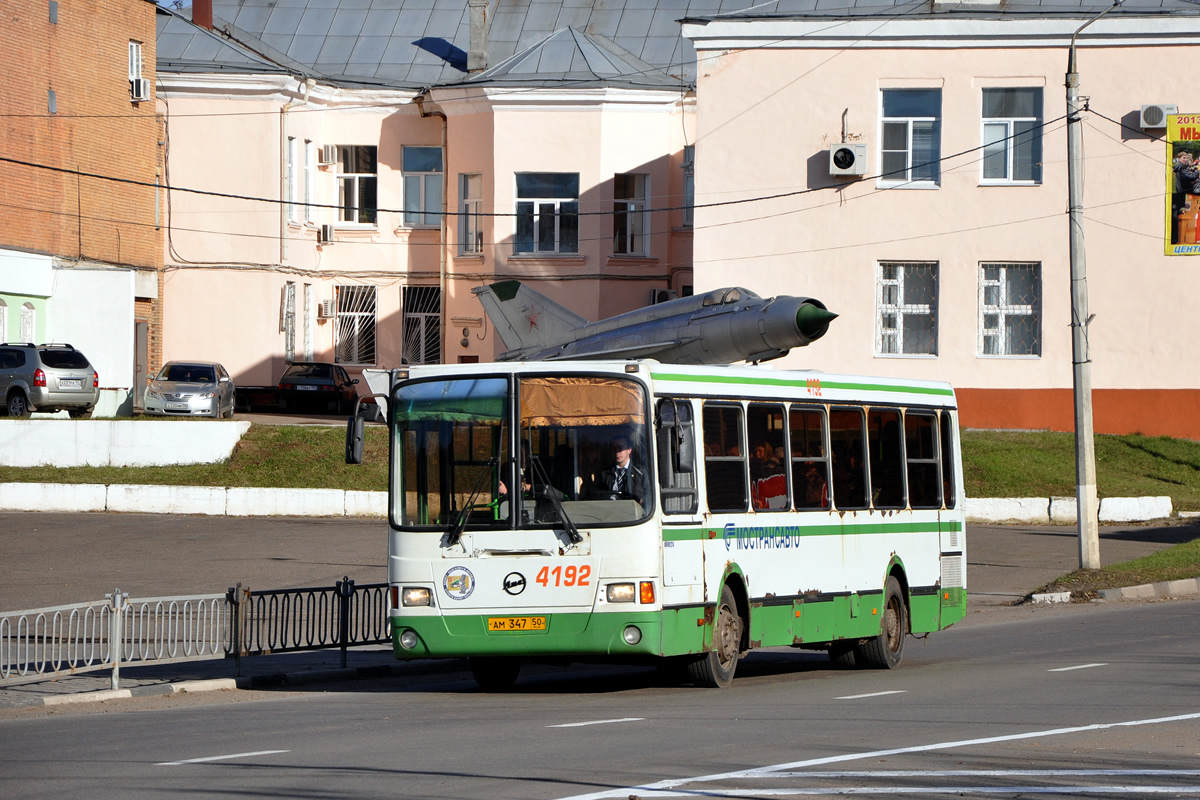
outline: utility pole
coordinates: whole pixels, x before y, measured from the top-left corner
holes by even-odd
[[[1114,0],[1113,5],[1087,20],[1075,31],[1070,42],[1066,80],[1068,189],[1069,193],[1069,238],[1071,289],[1071,312],[1076,472],[1077,526],[1079,541],[1079,567],[1086,569],[1099,569],[1098,512],[1090,367],[1091,360],[1087,329],[1091,321],[1089,313],[1083,226],[1081,157],[1082,137],[1079,97],[1079,78],[1076,63],[1076,38],[1087,27],[1117,7],[1124,0]]]

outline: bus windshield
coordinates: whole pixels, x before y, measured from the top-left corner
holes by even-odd
[[[505,377],[437,379],[400,384],[392,405],[394,417],[393,517],[404,528],[443,531],[621,525],[646,518],[653,508],[653,485],[647,456],[649,449],[645,390],[639,382],[619,377],[538,375]]]

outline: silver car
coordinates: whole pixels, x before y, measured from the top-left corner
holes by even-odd
[[[0,343],[0,398],[3,402],[3,411],[8,417],[24,418],[35,412],[53,413],[65,409],[74,420],[89,418],[99,398],[98,374],[83,353],[68,344]]]
[[[188,361],[172,361],[164,365],[155,377],[148,382],[144,394],[144,413],[151,415],[174,416],[199,416],[231,419],[234,415],[235,397],[235,386],[229,374],[221,364],[214,362]]]

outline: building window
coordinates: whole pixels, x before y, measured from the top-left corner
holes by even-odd
[[[406,146],[402,148],[402,166],[404,193],[404,225],[411,227],[440,227],[442,208],[443,182],[442,152],[440,147]]]
[[[619,174],[614,176],[614,212],[613,223],[614,253],[632,255],[644,255],[648,253],[647,239],[648,217],[647,210],[648,176],[635,174]]]
[[[299,141],[294,137],[288,137],[285,152],[285,193],[286,215],[288,222],[295,223],[299,221],[299,208],[296,204],[298,189],[297,173],[299,157]]]
[[[335,359],[339,364],[374,364],[376,359],[376,286],[338,285],[335,289],[336,304]]]
[[[148,100],[149,96],[148,82],[143,77],[143,44],[135,41],[128,41],[128,76],[131,99],[135,101]]]
[[[983,157],[982,166],[982,180],[988,183],[1008,183],[1037,184],[1041,182],[1042,152],[1042,88],[984,88],[983,93],[982,130]]]
[[[980,354],[986,356],[1040,356],[1041,293],[1040,288],[1040,263],[982,263],[980,269]]]
[[[314,220],[316,158],[316,144],[310,140],[304,140],[304,186],[303,191],[304,209],[303,216],[305,221],[311,224]]]
[[[338,146],[339,157],[337,178],[339,187],[339,222],[374,226],[377,222],[377,147],[369,145],[355,146]]]
[[[26,343],[33,343],[36,339],[36,311],[32,304],[26,303],[22,305],[20,312],[20,324],[19,337],[18,341]]]
[[[516,178],[516,227],[514,253],[578,253],[579,173],[517,173]]]
[[[288,364],[295,362],[296,318],[296,283],[289,281],[284,284],[282,303],[280,331],[284,334],[285,360]]]
[[[880,262],[878,274],[876,355],[937,355],[937,262]]]
[[[881,184],[915,183],[935,184],[939,181],[941,89],[891,89],[882,91]]]
[[[460,254],[479,254],[483,252],[483,237],[480,214],[482,210],[482,174],[460,174],[460,213],[459,250]]]
[[[0,342],[5,342],[9,341],[8,332],[8,308],[6,302],[0,298]]]
[[[688,145],[684,147],[684,155],[682,167],[683,171],[683,226],[692,228],[694,221],[694,214],[695,194],[694,187],[695,145]]]
[[[435,286],[404,286],[402,292],[403,342],[402,349],[404,360],[409,364],[436,364],[441,362],[441,289]]]

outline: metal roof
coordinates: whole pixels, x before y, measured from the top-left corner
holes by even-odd
[[[695,53],[691,43],[682,37],[680,20],[779,18],[913,17],[951,15],[989,18],[1023,16],[1065,16],[1085,18],[1113,5],[1110,0],[1019,0],[955,2],[924,0],[634,0],[489,0],[487,11],[488,80],[539,85],[583,81],[590,85],[677,85],[695,82]],[[485,79],[466,72],[466,56],[470,45],[468,0],[213,0],[214,33],[187,24],[188,8],[179,13],[160,9],[157,46],[159,71],[222,72],[287,72],[345,84],[407,88],[458,84]],[[1112,15],[1200,14],[1200,6],[1186,0],[1126,0]]]

